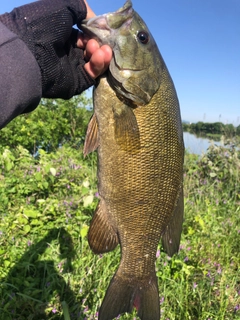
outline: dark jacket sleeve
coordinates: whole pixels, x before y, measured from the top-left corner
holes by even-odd
[[[37,107],[37,106],[40,101],[42,93],[41,74],[40,69],[36,60],[31,52],[22,40],[21,40],[1,23],[0,24],[0,129],[4,127],[9,122],[18,115],[26,111],[30,111]]]

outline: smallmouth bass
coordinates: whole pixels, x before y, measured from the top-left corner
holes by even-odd
[[[161,238],[165,250],[171,256],[178,251],[182,229],[183,213],[183,170],[184,150],[183,137],[179,104],[175,88],[164,61],[150,32],[141,17],[133,10],[131,1],[127,1],[124,6],[115,12],[102,15],[82,22],[81,30],[102,44],[109,44],[113,50],[113,56],[107,73],[101,76],[93,94],[94,112],[88,126],[84,149],[85,155],[97,148],[98,158],[98,185],[100,200],[92,220],[88,235],[89,245],[95,254],[112,251],[119,243],[121,247],[121,260],[120,265],[109,286],[99,312],[99,320],[112,319],[122,313],[132,311],[133,307],[137,308],[138,316],[143,320],[158,320],[160,316],[159,296],[155,265],[157,247]]]

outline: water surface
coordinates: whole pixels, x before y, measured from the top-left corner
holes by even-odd
[[[183,134],[185,146],[186,150],[187,150],[191,153],[201,155],[206,152],[208,148],[211,144],[218,145],[218,146],[223,145],[222,143],[218,141],[214,141],[208,138],[197,137],[197,136],[188,132],[184,132]]]

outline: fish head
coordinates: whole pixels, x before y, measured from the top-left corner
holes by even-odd
[[[108,44],[113,50],[113,57],[110,63],[108,79],[110,84],[117,94],[130,100],[137,105],[147,105],[160,86],[161,78],[161,71],[164,67],[164,63],[154,39],[144,21],[132,7],[131,1],[127,1],[124,6],[115,12],[105,14],[83,21],[80,27],[88,36],[97,40],[100,45]]]

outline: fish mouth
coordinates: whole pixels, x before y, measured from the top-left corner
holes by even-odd
[[[131,25],[132,19],[133,19],[134,11],[132,7],[132,2],[129,0],[121,8],[114,12],[109,13],[94,17],[90,19],[86,19],[81,22],[80,28],[84,33],[90,37],[95,39],[101,45],[107,44],[113,49],[114,45],[114,41],[112,40],[114,33],[115,35],[116,30],[123,26],[127,28]]]

